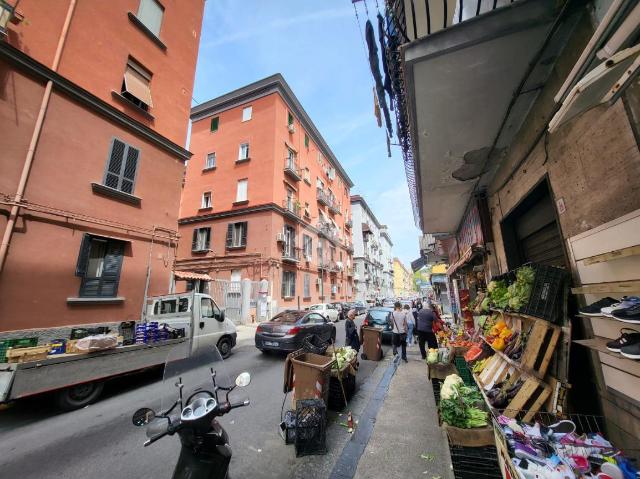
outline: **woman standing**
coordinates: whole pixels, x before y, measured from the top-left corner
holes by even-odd
[[[393,347],[393,355],[398,355],[397,349],[399,345],[401,348],[401,357],[404,362],[407,363],[406,350],[406,335],[408,327],[407,320],[407,313],[403,310],[400,302],[396,302],[394,305],[394,310],[392,314]]]
[[[358,352],[360,348],[360,343],[354,319],[356,316],[356,309],[350,309],[347,314],[347,318],[345,322],[345,340],[346,346],[349,346]]]
[[[415,320],[409,305],[405,303],[404,307],[404,311],[406,315],[407,325],[407,336],[406,341],[407,345],[413,345],[414,341],[413,333],[415,324]]]

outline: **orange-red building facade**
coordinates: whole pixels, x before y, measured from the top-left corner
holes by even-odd
[[[275,75],[193,108],[190,149],[194,154],[188,165],[181,205],[179,227],[181,237],[175,270],[203,273],[217,279],[268,279],[272,286],[271,295],[280,308],[303,307],[316,302],[344,301],[352,298],[352,254],[350,196],[351,181],[281,75]],[[193,286],[178,281],[177,290]]]

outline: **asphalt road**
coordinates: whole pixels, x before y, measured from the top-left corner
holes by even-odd
[[[21,402],[0,413],[0,476],[24,479],[39,478],[130,478],[137,477],[170,478],[179,453],[178,437],[166,437],[148,447],[142,447],[146,437],[144,428],[135,428],[130,421],[134,410],[156,402],[162,391],[162,370],[158,370],[114,380],[107,384],[104,395],[98,402],[83,409],[66,413],[57,412],[47,398]],[[284,357],[262,355],[254,346],[251,339],[238,344],[224,366],[230,378],[245,370],[252,374],[252,382],[248,387],[233,392],[231,398],[238,400],[249,396],[252,405],[231,412],[220,420],[229,434],[234,454],[231,465],[232,478],[254,477],[259,478],[324,477],[349,436],[339,423],[346,419],[332,412],[329,419],[328,439],[329,455],[295,458],[294,447],[285,445],[278,432],[278,427],[283,400],[282,387]],[[360,390],[350,405],[355,411],[367,401],[375,380],[372,375],[383,362],[362,361],[357,377]],[[336,324],[338,344],[344,344],[344,321]],[[363,315],[356,322],[361,324]]]

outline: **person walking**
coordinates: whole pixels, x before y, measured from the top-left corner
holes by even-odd
[[[404,362],[407,363],[406,350],[406,335],[408,326],[407,323],[407,313],[403,310],[400,302],[396,302],[394,305],[394,310],[392,314],[393,347],[393,354],[398,355],[397,347],[401,346],[401,357]]]
[[[409,305],[405,303],[404,307],[404,311],[406,315],[407,325],[407,337],[406,341],[407,345],[414,345],[414,338],[413,333],[415,325],[415,319],[413,315]]]
[[[354,320],[356,316],[356,309],[350,309],[347,314],[347,318],[345,322],[345,342],[346,346],[350,346],[352,348],[357,352],[360,350],[360,342],[356,326]]]
[[[427,353],[425,347],[425,342],[427,343],[429,348],[437,348],[437,342],[436,337],[433,331],[433,324],[436,319],[432,309],[428,304],[418,312],[418,317],[416,323],[416,328],[418,339],[418,343],[422,359],[427,359]]]

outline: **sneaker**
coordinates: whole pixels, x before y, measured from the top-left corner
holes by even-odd
[[[612,341],[607,342],[606,345],[607,349],[613,352],[620,353],[622,347],[632,345],[640,342],[640,332],[630,328],[622,328],[620,331],[621,335],[616,339]]]
[[[580,308],[579,311],[582,315],[589,316],[602,316],[601,309],[604,308],[610,307],[613,305],[619,303],[619,300],[610,297],[606,297],[595,302],[583,308]]]
[[[628,307],[624,309],[617,309],[612,313],[612,317],[617,320],[623,322],[636,324],[640,324],[640,301],[632,306]]]
[[[620,352],[623,356],[628,358],[631,359],[636,359],[636,360],[640,359],[640,342],[636,342],[635,344],[627,346],[622,347],[620,351]]]
[[[640,297],[634,296],[624,297],[619,302],[607,307],[602,308],[601,311],[602,315],[613,318],[613,312],[617,310],[624,309],[628,308],[637,304],[640,304]]]

